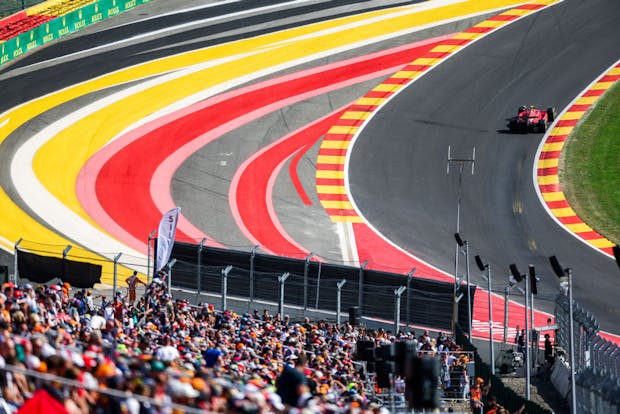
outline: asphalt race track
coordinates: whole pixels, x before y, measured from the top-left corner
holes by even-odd
[[[541,279],[536,307],[551,313],[558,284],[547,259],[555,253],[564,266],[573,268],[576,299],[598,319],[603,330],[620,333],[620,311],[615,302],[619,272],[613,260],[572,237],[548,216],[535,192],[532,176],[534,157],[543,134],[508,135],[505,121],[522,103],[563,108],[618,58],[620,4],[613,0],[590,2],[568,0],[512,23],[465,48],[408,86],[372,117],[353,146],[347,174],[350,193],[360,215],[396,245],[451,275],[453,271],[458,169],[454,164],[446,175],[448,145],[454,157],[469,157],[476,147],[475,175],[464,169],[460,232],[469,242],[471,256],[479,254],[492,265],[495,291],[502,292],[510,263],[516,263],[523,273],[533,263]],[[196,233],[182,235],[196,241],[208,233],[210,244],[246,250],[259,243],[267,252],[302,257],[311,251],[326,260],[354,264],[344,250],[340,233],[317,199],[315,176],[319,139],[326,132],[330,118],[432,45],[426,39],[446,36],[472,26],[500,9],[478,10],[468,18],[398,35],[387,34],[384,40],[328,54],[256,76],[226,87],[226,99],[257,97],[242,104],[261,114],[242,122],[235,119],[234,127],[194,151],[174,172],[169,188],[161,189],[182,211]],[[173,7],[159,0],[69,36],[66,40],[46,46],[0,70],[0,114],[35,98],[118,71],[127,81],[108,85],[56,104],[19,127],[0,146],[0,184],[13,203],[41,225],[26,238],[55,232],[61,240],[81,244],[76,232],[59,229],[45,205],[29,205],[36,198],[12,182],[14,157],[22,144],[44,128],[103,99],[182,72],[183,67],[131,73],[131,66],[203,48],[217,48],[273,35],[272,43],[254,46],[259,51],[283,47],[287,30],[367,12],[379,13],[392,7],[407,7],[418,2],[390,0],[358,1],[222,1],[175,0]],[[76,191],[86,184],[109,185],[101,203],[112,217],[122,217],[127,246],[144,253],[146,236],[162,216],[146,182],[135,192],[125,179],[131,176],[131,169],[154,162],[147,142],[141,150],[122,153],[108,162],[101,179],[86,182],[62,175],[63,185]],[[268,181],[283,248],[261,243],[268,230],[243,228],[243,205],[248,215],[267,198],[264,193],[251,194],[252,189]],[[160,134],[178,133],[177,141],[185,140],[184,133],[208,134],[206,125],[230,114],[222,109],[216,116],[204,111],[203,121],[195,117],[179,120],[176,128]],[[102,136],[118,137],[112,131],[113,109],[108,117],[88,125],[98,132],[84,131],[91,139],[75,157],[89,158],[83,153],[104,145]],[[253,167],[252,157],[266,158],[283,137],[297,138],[299,147],[290,147],[268,163]],[[284,173],[258,177],[257,170],[284,171],[296,156],[298,176]],[[160,109],[146,98],[135,110],[148,116]],[[249,60],[254,64],[275,65],[276,52],[264,59]],[[66,164],[52,164],[77,173],[79,166],[67,156]],[[17,236],[0,232],[0,244],[5,248]],[[57,171],[38,175],[51,188]],[[330,66],[342,62],[352,71],[349,77]],[[282,106],[276,108],[275,95],[286,92]],[[371,53],[381,53],[382,65],[372,63]],[[473,283],[485,286],[477,271],[472,271]],[[206,83],[221,75],[214,70],[212,75],[199,78]],[[235,67],[230,69],[249,74],[254,67]],[[243,186],[232,203],[229,197],[237,186]],[[200,88],[188,82],[178,89]],[[146,95],[164,101],[172,96]],[[506,8],[510,1],[494,0]],[[77,195],[66,198],[77,205]],[[218,100],[205,98],[196,105]],[[252,87],[263,88],[251,96]],[[220,106],[233,113],[236,107]],[[169,94],[182,92],[170,87]]]
[[[536,304],[551,313],[558,282],[547,258],[555,254],[563,266],[572,268],[575,298],[596,317],[603,329],[620,332],[618,301],[620,271],[613,260],[572,237],[549,217],[536,194],[532,176],[534,157],[543,134],[513,135],[507,133],[505,119],[514,115],[519,105],[555,106],[560,112],[593,80],[617,60],[620,4],[613,0],[590,2],[568,0],[521,20],[476,42],[437,67],[394,98],[371,120],[358,138],[351,156],[349,176],[352,195],[363,216],[390,240],[450,273],[454,268],[454,259],[459,166],[453,162],[448,176],[446,172],[448,145],[453,158],[471,158],[475,146],[475,174],[467,164],[463,170],[460,233],[470,244],[470,256],[478,254],[491,264],[494,275],[494,290],[501,292],[506,283],[510,263],[515,263],[523,274],[533,263],[541,280]],[[477,276],[475,282],[485,287],[484,282]],[[472,260],[473,274],[479,274]]]

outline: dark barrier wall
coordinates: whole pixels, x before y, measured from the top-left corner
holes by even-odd
[[[335,311],[337,300],[337,283],[346,280],[341,292],[341,310],[346,313],[349,307],[358,306],[359,294],[360,268],[327,263],[322,263],[256,253],[237,251],[204,246],[200,250],[198,245],[175,242],[171,257],[177,260],[173,269],[172,286],[217,293],[221,292],[222,270],[232,265],[227,277],[228,295],[252,297],[259,300],[278,301],[280,289],[278,277],[289,272],[285,285],[285,304],[303,306]],[[401,322],[450,331],[453,311],[453,284],[414,277],[401,297]],[[395,309],[395,289],[407,285],[407,275],[370,270],[363,270],[363,299],[360,311],[363,316],[393,320]],[[464,297],[459,303],[459,324],[467,327],[467,301]],[[476,288],[472,285],[471,292],[473,305]],[[466,296],[466,287],[460,286],[460,292]]]
[[[59,258],[39,255],[19,250],[17,253],[17,258],[18,272],[20,277],[38,283],[45,283],[57,278],[74,286],[80,288],[87,288],[92,287],[96,283],[100,283],[102,266],[94,264],[83,262]]]

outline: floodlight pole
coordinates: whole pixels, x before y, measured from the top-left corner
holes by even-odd
[[[306,257],[304,265],[304,274],[303,299],[303,303],[304,311],[303,315],[305,316],[307,311],[308,305],[308,277],[309,263],[313,256],[313,254],[311,251],[307,257]]]
[[[491,268],[490,264],[486,264],[487,276],[488,297],[489,307],[489,322],[490,344],[491,371],[492,376],[495,374],[495,359],[494,355],[493,328],[493,318],[492,299],[492,295]]]
[[[526,338],[525,336],[526,354],[525,358],[526,366],[526,399],[530,400],[531,395],[530,386],[530,376],[531,372],[530,365],[531,367],[530,354],[530,339],[529,322],[528,324],[529,316],[529,288],[530,283],[529,281],[529,277],[525,277],[525,324]]]
[[[400,312],[401,296],[404,291],[405,291],[406,287],[404,286],[400,286],[399,288],[394,290],[395,300],[395,307],[394,330],[394,335],[398,335],[400,324]]]
[[[569,341],[570,351],[571,384],[571,409],[572,413],[577,413],[576,383],[575,378],[576,363],[575,358],[574,335],[573,306],[572,270],[570,268],[566,268],[566,272],[568,276],[568,283],[569,305],[569,329],[570,337]]]
[[[20,244],[23,240],[23,238],[20,238],[14,245],[14,266],[13,279],[9,278],[9,281],[14,283],[17,284],[17,280],[19,275],[18,268],[18,248]]]
[[[366,266],[369,264],[369,260],[365,260],[360,267],[359,272],[358,293],[358,305],[360,312],[363,312],[363,304],[364,288],[363,290],[364,282],[364,273]]]
[[[475,146],[473,149],[472,158],[453,158],[451,155],[451,146],[448,146],[447,163],[447,173],[449,176],[450,170],[450,164],[453,162],[459,164],[459,175],[458,184],[456,228],[456,233],[459,233],[460,229],[460,216],[462,189],[462,174],[465,163],[471,163],[471,174],[474,175],[475,161]],[[458,311],[457,292],[458,288],[457,286],[459,262],[459,249],[460,247],[457,242],[455,253],[455,261],[454,282],[453,297],[454,301],[452,327],[453,331],[458,321]],[[471,329],[469,334],[471,337]]]
[[[341,315],[341,291],[346,282],[346,279],[342,279],[341,281],[337,283],[337,314],[336,318],[337,320],[337,324],[340,325]]]
[[[254,300],[254,264],[256,252],[257,250],[260,246],[259,245],[255,245],[251,251],[250,256],[250,284],[249,289],[250,299],[248,305],[248,309],[252,308]]]

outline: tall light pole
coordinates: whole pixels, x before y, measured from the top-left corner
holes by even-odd
[[[494,375],[495,373],[495,358],[494,354],[493,331],[493,322],[492,299],[492,291],[491,272],[491,268],[490,264],[485,264],[482,260],[479,255],[476,255],[475,258],[476,263],[480,271],[484,273],[485,269],[487,273],[486,277],[487,281],[488,296],[488,300],[489,328],[489,332],[490,336],[489,340],[490,348],[491,374]]]
[[[447,173],[449,176],[450,170],[450,164],[454,162],[459,165],[459,173],[457,198],[456,221],[456,233],[459,233],[460,229],[460,216],[462,192],[462,176],[465,163],[471,163],[471,174],[474,175],[475,159],[475,146],[473,149],[472,154],[472,158],[455,158],[451,156],[451,147],[448,145],[447,164]],[[460,247],[457,242],[455,253],[455,261],[454,282],[453,297],[454,301],[453,306],[453,330],[458,320],[458,304],[457,295],[458,287],[459,253]]]
[[[571,374],[570,372],[571,388],[571,413],[577,413],[576,383],[575,380],[575,370],[576,366],[574,344],[574,332],[573,309],[572,275],[572,270],[569,268],[564,269],[560,264],[556,256],[552,256],[549,258],[552,268],[563,285],[565,278],[567,278],[569,307],[569,342],[570,366]]]

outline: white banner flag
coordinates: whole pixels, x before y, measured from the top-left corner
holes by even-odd
[[[172,251],[176,230],[177,223],[180,210],[181,210],[179,206],[170,210],[164,214],[160,222],[158,232],[156,258],[156,272],[160,270],[167,265]]]

